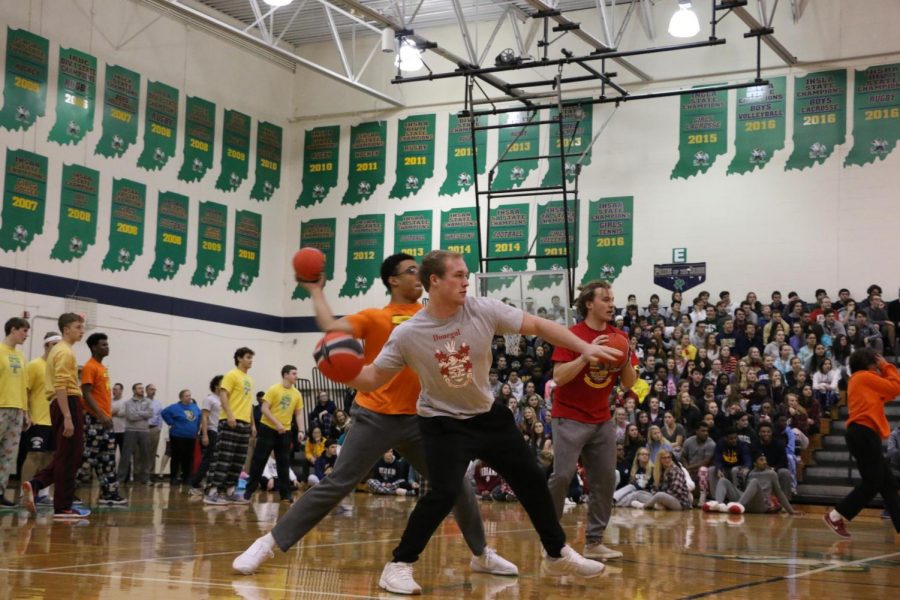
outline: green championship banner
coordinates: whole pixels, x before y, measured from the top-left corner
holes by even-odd
[[[202,287],[213,284],[225,265],[225,242],[227,234],[227,206],[218,203],[201,201],[199,209],[197,253],[197,266],[191,280],[191,285]]]
[[[855,71],[853,146],[845,158],[844,166],[857,165],[861,166],[876,160],[882,160],[892,151],[900,137],[900,63],[870,67],[861,71]]]
[[[161,169],[175,153],[176,137],[178,126],[178,109],[179,93],[177,89],[162,83],[149,81],[147,91],[145,123],[144,128],[144,148],[137,162],[139,167],[149,170]]]
[[[368,199],[379,185],[384,184],[386,168],[386,148],[387,126],[386,121],[365,122],[351,127],[350,142],[350,166],[348,182],[348,186],[341,203],[349,205],[356,204]]]
[[[234,110],[225,110],[223,124],[223,145],[221,159],[221,172],[215,184],[216,189],[227,191],[236,191],[248,176],[249,164],[249,151],[251,127],[251,120],[249,116]]]
[[[510,127],[499,129],[498,160],[511,161],[499,163],[493,183],[491,187],[496,190],[503,190],[521,186],[531,171],[537,167],[538,163],[540,133],[540,126],[532,125],[524,125],[520,127]],[[501,114],[501,124],[511,124],[526,123],[530,120],[526,111]],[[533,120],[537,119],[536,112]]]
[[[576,175],[576,166],[581,158],[582,153],[587,150],[581,163],[582,167],[589,165],[591,161],[591,149],[593,105],[587,101],[580,104],[563,106],[563,116],[562,120],[563,134],[562,145],[567,155],[565,165],[566,180],[570,183],[574,182]],[[561,177],[560,158],[549,158],[549,168],[541,184],[542,187],[561,186]],[[559,153],[561,144],[558,125],[553,124],[549,126],[549,156]],[[560,113],[556,107],[550,110],[550,119],[556,119]]]
[[[470,273],[478,272],[480,268],[479,261],[478,238],[479,233],[477,224],[475,207],[464,207],[441,212],[440,248],[450,252],[454,252],[462,255]]]
[[[330,191],[337,184],[340,136],[340,125],[314,128],[306,131],[304,137],[303,172],[301,186],[301,192],[296,203],[296,207],[309,207],[323,201]]]
[[[334,279],[334,259],[336,252],[336,218],[324,218],[322,219],[314,219],[301,223],[300,232],[300,247],[312,247],[321,250],[325,256],[325,268],[324,273],[326,282]],[[293,292],[292,299],[305,299],[310,296],[305,289],[298,284]]]
[[[59,237],[50,254],[50,258],[65,262],[82,257],[87,250],[96,240],[98,204],[100,176],[98,171],[81,166],[64,164],[62,173],[60,214],[59,223]]]
[[[682,178],[686,179],[699,173],[705,173],[712,165],[718,156],[727,153],[728,113],[728,90],[684,94],[680,96],[679,160],[671,174],[670,179]]]
[[[0,126],[9,130],[29,129],[36,119],[45,115],[48,77],[49,45],[48,40],[24,30],[8,28],[3,109],[0,112]]]
[[[185,137],[182,166],[178,174],[178,179],[189,182],[201,180],[212,166],[213,162],[213,157],[215,122],[215,104],[201,98],[188,96],[186,100]]]
[[[107,157],[120,157],[137,139],[140,81],[140,75],[122,67],[107,65],[104,89],[104,107],[102,121],[102,134],[94,153]]]
[[[832,153],[835,146],[845,142],[846,132],[847,70],[834,70],[822,72],[811,73],[803,77],[796,77],[794,81],[793,124],[793,151],[786,163],[785,170],[801,170],[824,162]]]
[[[48,140],[62,145],[79,143],[87,133],[93,130],[95,110],[97,71],[97,58],[74,49],[60,48],[56,111],[56,121],[49,133]]]
[[[529,254],[528,239],[528,228],[529,204],[515,204],[499,206],[491,208],[489,216],[489,225],[487,243],[487,257],[494,258],[511,257],[507,260],[490,261],[487,266],[487,272],[501,272],[524,271],[527,265],[527,259],[515,258]],[[488,285],[488,289],[493,291],[506,287],[513,282],[515,278],[490,278]]]
[[[251,199],[262,201],[268,201],[280,185],[282,160],[282,127],[266,122],[258,122],[257,139],[255,182],[250,194]]]
[[[472,117],[460,117],[451,113],[449,119],[446,178],[438,193],[441,196],[451,196],[467,190],[473,185],[474,181],[472,148]],[[475,141],[477,148],[477,174],[483,174],[486,166],[486,152],[487,130],[477,130],[475,134]],[[488,121],[487,116],[478,116],[476,123],[478,128],[486,125]]]
[[[347,279],[339,293],[339,297],[351,297],[366,293],[380,276],[380,266],[383,259],[385,234],[384,225],[385,218],[383,214],[363,215],[350,219],[348,235],[347,266]]]
[[[569,202],[565,212],[562,200],[537,205],[536,255],[544,257],[536,259],[536,269],[540,271],[553,270],[566,270],[566,253],[570,256],[570,264],[575,267],[578,263],[578,246],[577,241],[578,205],[577,201]],[[562,276],[548,275],[538,275],[531,278],[528,285],[529,289],[544,289],[562,283]],[[568,221],[568,233],[566,227],[566,221]]]
[[[394,231],[394,253],[404,253],[414,257],[418,260],[433,249],[432,239],[433,225],[433,213],[430,209],[421,211],[409,211],[395,216]]]
[[[633,241],[633,197],[622,197],[602,198],[598,201],[590,202],[587,247],[588,266],[582,281],[586,282],[596,279],[601,279],[612,282],[621,274],[623,268],[632,264]]]
[[[390,198],[400,199],[418,193],[425,181],[433,176],[434,170],[436,114],[410,116],[400,120],[398,126],[396,177],[395,183],[389,194]]]
[[[259,213],[243,210],[236,210],[232,275],[227,285],[228,290],[238,292],[246,291],[252,284],[259,273],[261,242],[261,231],[262,219]]]
[[[109,249],[101,265],[102,269],[113,271],[127,270],[131,267],[136,257],[142,255],[145,225],[146,187],[143,183],[113,178],[110,230],[110,240]]]
[[[185,264],[188,232],[189,199],[185,196],[170,192],[159,192],[158,201],[155,253],[155,259],[148,276],[157,280],[165,280],[172,279],[177,273],[180,267]]]
[[[784,148],[786,133],[786,77],[773,77],[768,85],[737,89],[736,129],[735,140],[735,154],[725,174],[744,174],[763,167],[769,162],[776,151]]]
[[[2,212],[0,216],[2,223],[0,230],[0,249],[7,251],[22,250],[29,246],[35,236],[43,231],[46,200],[48,162],[46,157],[23,150],[11,150],[7,149]]]

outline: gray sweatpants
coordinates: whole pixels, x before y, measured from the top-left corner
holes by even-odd
[[[303,494],[277,523],[271,532],[279,548],[285,552],[299,541],[363,480],[388,449],[395,449],[421,475],[428,477],[423,440],[416,415],[383,415],[355,405],[352,413],[353,425],[348,432],[333,471],[329,476]],[[466,542],[473,554],[481,556],[486,546],[484,530],[474,489],[466,482],[454,506],[454,513]]]
[[[156,458],[152,455],[150,434],[146,431],[125,430],[117,476],[117,480],[122,483],[126,483],[129,470],[133,458],[133,479],[135,483],[147,483],[149,480],[150,462]]]
[[[658,504],[664,508],[670,510],[686,510],[686,509],[677,498],[665,492],[655,492],[648,501],[644,503],[644,508],[649,509]]]
[[[738,502],[744,506],[747,513],[767,513],[771,507],[770,500],[760,484],[760,480],[767,480],[764,489],[773,490],[775,485],[780,485],[779,481],[783,481],[785,476],[772,470],[760,472],[754,470],[748,479],[745,491],[741,493],[731,482],[724,478],[720,479],[715,492],[715,498],[718,503],[731,502]]]
[[[612,512],[616,473],[616,444],[615,425],[611,420],[600,424],[590,424],[568,419],[552,418],[552,429],[554,456],[553,472],[549,480],[549,487],[558,518],[562,517],[565,498],[576,469],[579,456],[581,456],[589,485],[588,524],[586,530],[586,542],[590,544],[601,542]]]

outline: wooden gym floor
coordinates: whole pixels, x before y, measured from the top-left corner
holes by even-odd
[[[98,509],[83,523],[53,522],[49,512],[41,512],[36,521],[20,511],[0,512],[0,598],[191,599],[244,597],[253,600],[299,598],[390,598],[377,587],[378,576],[402,530],[415,499],[355,494],[353,512],[329,516],[294,549],[267,562],[256,576],[244,577],[231,572],[230,561],[254,539],[266,531],[287,508],[271,501],[240,507],[208,507],[167,484],[156,488],[139,487],[130,493],[132,504],[129,508]],[[467,566],[470,555],[451,517],[443,524],[414,570],[426,596],[440,598],[554,599],[559,598],[673,599],[682,598],[847,598],[855,600],[897,598],[900,592],[900,550],[889,522],[879,518],[878,511],[867,511],[850,525],[853,541],[841,541],[821,523],[822,507],[811,507],[804,516],[763,515],[734,516],[616,509],[606,539],[625,553],[624,559],[609,562],[605,576],[588,581],[540,578],[540,545],[519,505],[483,503],[482,511],[490,545],[519,566],[519,578],[504,578],[472,573]],[[582,548],[586,507],[568,509],[563,523],[575,548]],[[90,504],[96,507],[96,487]]]

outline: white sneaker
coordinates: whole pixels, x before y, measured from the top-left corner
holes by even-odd
[[[637,509],[641,510],[644,509],[645,504],[638,501],[632,501],[631,503],[631,507]]]
[[[575,501],[568,497],[567,496],[564,500],[564,506],[566,507],[570,507],[578,505]]]
[[[623,553],[606,546],[601,542],[587,544],[585,545],[583,555],[586,558],[606,560],[615,559],[623,557]]]
[[[268,534],[259,538],[246,550],[242,554],[235,558],[232,564],[232,569],[245,575],[250,575],[256,572],[263,562],[274,557],[273,549],[273,543],[265,538],[272,537]]]
[[[548,556],[544,556],[541,567],[542,573],[546,575],[555,576],[575,575],[588,578],[600,575],[603,571],[604,567],[603,563],[590,559],[586,559],[569,546],[567,545],[562,549],[560,558],[552,558]]]
[[[493,548],[486,547],[482,555],[478,556],[473,556],[470,562],[471,569],[476,572],[487,573],[495,575],[510,576],[518,576],[518,571],[517,566],[499,555]]]
[[[413,578],[413,567],[412,563],[393,562],[388,562],[383,569],[379,582],[379,586],[383,589],[396,594],[411,595],[416,595],[421,594],[422,588]]]

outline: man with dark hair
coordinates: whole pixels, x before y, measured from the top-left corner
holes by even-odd
[[[739,489],[743,487],[743,481],[752,466],[752,458],[749,444],[739,440],[737,431],[733,426],[726,429],[723,436],[716,445],[713,460],[713,465],[710,469],[709,475],[710,491],[715,492],[719,478],[727,478]]]
[[[218,437],[219,418],[221,411],[221,401],[218,395],[218,390],[223,379],[223,375],[215,375],[209,383],[209,392],[203,399],[200,406],[201,412],[201,417],[199,429],[199,438],[202,453],[201,462],[191,481],[190,495],[203,495],[203,489],[201,485],[205,478],[213,458]]]
[[[15,506],[15,503],[5,498],[5,489],[9,478],[16,466],[22,430],[29,428],[28,403],[26,383],[26,372],[27,362],[23,354],[17,347],[25,342],[31,329],[27,320],[14,316],[6,322],[4,329],[5,337],[0,347],[0,508]]]
[[[122,451],[119,463],[117,478],[120,483],[127,483],[130,471],[134,482],[146,485],[152,485],[149,479],[149,469],[150,463],[155,457],[151,456],[149,429],[149,420],[153,415],[152,403],[145,395],[144,384],[135,382],[132,386],[132,397],[126,402],[123,410],[126,422]]]
[[[786,447],[782,442],[774,437],[774,427],[769,423],[761,423],[758,428],[758,437],[756,445],[752,450],[756,452],[761,452],[766,456],[768,466],[774,470],[778,478],[781,488],[789,498],[792,491],[792,478],[789,466]]]
[[[696,428],[694,435],[687,438],[682,447],[681,462],[693,479],[698,484],[701,506],[705,503],[710,492],[708,481],[708,471],[714,456],[716,444],[709,436],[709,426],[702,421]]]

